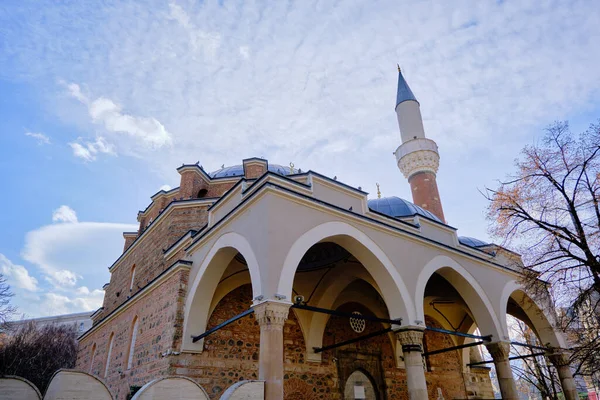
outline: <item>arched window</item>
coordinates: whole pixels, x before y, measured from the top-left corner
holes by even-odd
[[[138,320],[137,315],[134,319],[132,326],[131,336],[129,349],[128,356],[127,369],[131,369],[133,362],[134,351],[138,328],[138,324],[139,318]]]
[[[93,343],[91,351],[90,362],[90,366],[89,370],[91,374],[92,373],[93,367],[94,362],[96,353],[96,343]]]
[[[208,192],[208,190],[206,189],[201,189],[198,194],[198,198],[202,198],[206,196]]]
[[[135,276],[135,272],[136,268],[135,264],[134,264],[131,269],[130,287],[129,290],[132,291],[133,289],[134,280]]]
[[[111,333],[109,340],[107,356],[106,360],[106,364],[105,368],[104,377],[106,377],[108,375],[111,358],[112,351],[114,340],[114,333]]]

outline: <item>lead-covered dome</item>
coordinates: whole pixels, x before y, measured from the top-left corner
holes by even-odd
[[[225,167],[208,174],[212,178],[218,178],[240,176],[244,176],[244,169],[242,164],[237,165]],[[282,175],[290,175],[291,173],[290,167],[280,165],[276,164],[268,164],[268,171]],[[294,172],[298,171],[295,168]]]
[[[476,248],[486,246],[490,244],[488,243],[476,238],[465,236],[459,236],[458,239],[461,244]]]
[[[438,222],[443,223],[439,218],[429,211],[406,200],[398,197],[393,196],[391,197],[386,197],[368,200],[368,207],[372,210],[392,217],[399,218],[407,217],[416,215],[420,215]]]

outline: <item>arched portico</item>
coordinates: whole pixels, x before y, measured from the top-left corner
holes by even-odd
[[[500,316],[500,320],[503,325],[503,330],[508,334],[507,315],[510,313],[517,318],[524,320],[537,335],[542,343],[547,344],[553,347],[562,348],[567,347],[563,337],[554,329],[550,320],[553,317],[548,315],[544,312],[545,307],[541,306],[527,294],[525,289],[521,284],[516,281],[511,281],[505,285],[501,300],[501,309],[504,313]],[[508,306],[516,304],[524,314],[525,318],[519,315],[515,315],[517,310],[510,310]]]
[[[502,326],[483,288],[467,270],[454,260],[446,256],[437,256],[427,263],[420,273],[416,283],[415,296],[417,308],[417,320],[424,321],[424,312],[423,301],[425,293],[425,288],[429,280],[434,273],[438,274],[448,281],[458,292],[469,308],[482,335],[493,335],[493,340],[498,340],[504,337]]]
[[[524,287],[516,281],[511,281],[504,288],[501,300],[502,309],[504,313],[502,320],[505,325],[505,329],[508,331],[507,315],[509,314],[526,323],[538,337],[542,344],[552,349],[547,353],[548,357],[556,368],[560,379],[564,395],[567,400],[578,400],[578,394],[565,350],[567,346],[563,337],[552,325],[553,318],[552,314],[554,311],[547,306],[539,304],[532,297],[528,295]]]
[[[194,281],[189,287],[186,300],[184,314],[184,324],[182,346],[182,351],[191,352],[202,352],[203,341],[193,342],[190,336],[202,333],[206,330],[206,324],[209,318],[214,295],[222,275],[233,258],[239,253],[245,258],[248,267],[254,298],[261,293],[261,285],[259,265],[250,245],[246,239],[238,233],[231,232],[220,236],[202,261],[194,261],[193,268],[198,268]]]
[[[352,255],[358,259],[372,277],[389,309],[390,318],[394,319],[401,318],[406,321],[412,321],[415,317],[415,308],[406,286],[399,272],[381,248],[363,232],[347,223],[337,221],[322,224],[315,227],[306,232],[293,243],[286,257],[279,279],[277,292],[292,298],[293,283],[296,270],[302,258],[309,249],[317,243],[326,241],[335,243],[350,251]]]

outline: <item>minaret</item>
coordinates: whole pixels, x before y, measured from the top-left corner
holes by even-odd
[[[417,205],[431,212],[445,222],[443,211],[436,180],[436,175],[439,165],[439,156],[437,144],[432,140],[425,137],[422,118],[419,103],[405,80],[398,66],[398,82],[396,106],[396,111],[401,135],[402,143],[395,151],[398,167],[408,180],[411,187],[413,202]]]

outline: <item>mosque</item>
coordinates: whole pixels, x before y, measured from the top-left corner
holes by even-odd
[[[104,381],[115,399],[124,400],[149,381],[161,376],[182,376],[195,380],[212,399],[219,399],[228,388],[240,381],[264,381],[264,400],[369,399],[485,399],[494,398],[490,371],[493,364],[503,399],[519,398],[510,365],[509,345],[528,346],[508,338],[507,314],[523,320],[534,330],[543,346],[529,346],[532,354],[545,354],[558,370],[565,399],[578,399],[562,336],[553,329],[553,311],[549,302],[533,300],[519,283],[524,268],[519,255],[497,245],[462,236],[446,221],[436,180],[440,157],[436,143],[425,135],[419,103],[399,69],[396,106],[401,142],[395,153],[397,165],[411,187],[413,202],[395,197],[368,198],[367,192],[318,173],[270,163],[262,158],[243,159],[242,164],[207,172],[199,163],[179,166],[180,187],[154,194],[148,207],[138,213],[139,231],[125,233],[123,254],[110,266],[111,280],[105,286],[104,305],[92,315],[93,326],[81,336],[76,367]],[[484,346],[492,356],[484,356]]]

